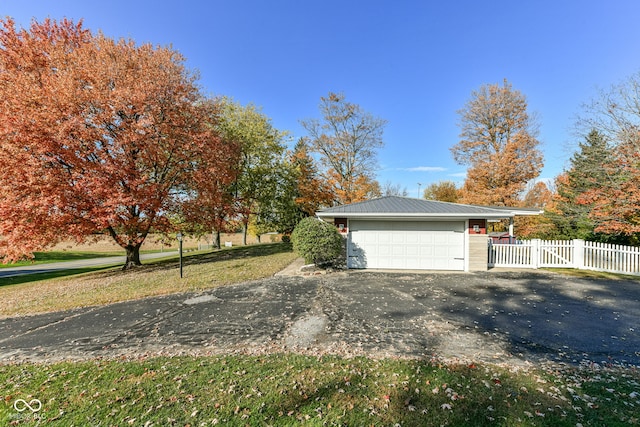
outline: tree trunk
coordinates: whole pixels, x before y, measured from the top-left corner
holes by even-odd
[[[246,246],[247,244],[248,225],[248,223],[245,223],[245,224],[243,232],[243,245]]]
[[[212,232],[213,238],[213,242],[212,247],[218,249],[222,248],[221,247],[220,243],[221,239],[221,234],[219,230],[216,230]]]
[[[123,270],[132,269],[130,268],[138,267],[142,265],[140,259],[140,245],[129,245],[125,247],[126,251],[126,260],[125,264],[122,269]]]

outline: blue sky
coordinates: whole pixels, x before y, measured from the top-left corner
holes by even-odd
[[[577,142],[571,128],[582,104],[613,84],[640,70],[640,2],[633,0],[579,0],[479,1],[283,0],[173,1],[0,0],[0,16],[12,16],[20,26],[28,26],[32,18],[83,19],[86,27],[114,38],[132,38],[137,42],[171,46],[187,57],[187,66],[200,72],[202,89],[210,95],[227,95],[244,104],[251,102],[261,107],[277,129],[289,131],[294,139],[306,135],[298,120],[319,116],[318,99],[331,91],[344,93],[348,101],[359,104],[366,111],[389,122],[385,130],[385,146],[379,153],[378,181],[402,185],[415,197],[427,184],[447,179],[462,184],[466,168],[455,164],[449,150],[458,140],[458,112],[469,99],[472,91],[487,83],[500,83],[506,78],[528,98],[530,111],[539,114],[541,147],[546,159],[541,179],[550,179],[562,172]]]

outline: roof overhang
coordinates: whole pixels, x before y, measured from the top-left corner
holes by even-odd
[[[482,219],[491,220],[509,219],[517,216],[524,215],[528,216],[540,214],[544,212],[538,209],[468,205],[395,196],[386,196],[380,198],[327,208],[316,212],[316,216],[321,219],[328,220],[335,218],[360,219],[395,220],[407,220],[422,221]]]
[[[517,214],[505,212],[475,214],[463,213],[434,214],[416,213],[346,213],[324,212],[316,212],[317,217],[322,219],[329,220],[335,218],[360,219],[395,220],[428,220],[439,221],[455,219],[463,220],[470,219],[509,219]]]
[[[544,210],[533,208],[524,208],[502,207],[497,207],[491,206],[490,209],[497,210],[507,212],[511,214],[510,217],[517,216],[535,216],[543,214]]]

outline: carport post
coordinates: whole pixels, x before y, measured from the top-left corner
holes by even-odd
[[[179,243],[179,264],[180,278],[183,278],[183,260],[182,256],[183,252],[183,237],[181,232],[177,233],[176,237]]]

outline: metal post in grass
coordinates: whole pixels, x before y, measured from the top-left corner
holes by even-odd
[[[177,233],[176,237],[179,243],[179,260],[180,278],[183,278],[183,256],[182,258],[183,250],[183,236],[181,232]]]

